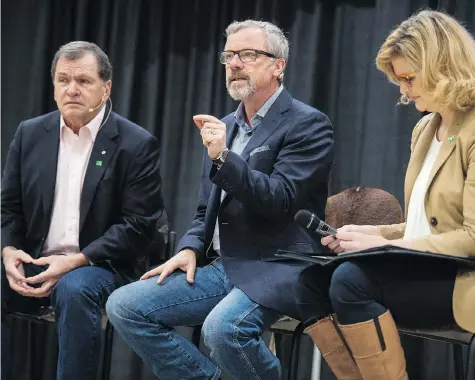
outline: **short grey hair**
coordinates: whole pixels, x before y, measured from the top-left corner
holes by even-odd
[[[61,46],[53,58],[51,69],[51,75],[54,80],[57,63],[60,58],[63,57],[69,60],[75,61],[81,58],[88,53],[92,54],[96,57],[98,65],[98,76],[104,81],[112,80],[112,66],[108,57],[103,50],[93,43],[84,41],[73,41]]]
[[[227,37],[243,29],[250,28],[256,28],[262,30],[266,37],[266,47],[268,52],[274,55],[278,58],[283,58],[287,62],[289,54],[289,42],[283,31],[277,26],[269,22],[249,19],[244,21],[234,21],[226,28],[225,35]],[[284,72],[282,72],[278,78],[280,84],[283,80]]]

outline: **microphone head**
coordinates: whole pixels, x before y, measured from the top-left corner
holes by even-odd
[[[89,108],[88,111],[91,112],[92,112],[101,107],[105,100],[104,97],[100,100],[102,101],[94,108]]]
[[[306,210],[299,210],[295,215],[294,219],[296,223],[300,225],[301,226],[306,228],[308,224],[312,217],[312,213],[310,211]]]

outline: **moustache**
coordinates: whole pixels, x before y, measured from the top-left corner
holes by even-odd
[[[228,81],[228,83],[230,83],[237,80],[244,80],[249,81],[250,77],[250,76],[243,73],[233,73],[229,76]]]

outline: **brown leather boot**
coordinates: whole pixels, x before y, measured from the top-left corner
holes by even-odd
[[[344,341],[342,333],[338,330],[338,326],[332,315],[321,320],[306,328],[305,331],[311,338],[320,351],[323,357],[332,371],[339,380],[361,380],[363,379],[358,369],[356,364],[348,350]]]
[[[388,311],[375,319],[355,324],[347,325],[338,325],[342,331],[359,369],[364,380],[407,380],[406,363],[397,328],[390,312]]]

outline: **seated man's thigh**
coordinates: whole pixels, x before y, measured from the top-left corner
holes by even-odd
[[[67,273],[61,277],[55,286],[52,293],[52,301],[55,306],[67,301],[77,302],[83,299],[88,301],[92,301],[98,306],[103,307],[109,295],[115,290],[116,286],[114,279],[114,275],[111,270],[97,266],[89,266],[79,268]]]
[[[109,298],[106,308],[108,314],[112,321],[118,318],[126,318],[135,319],[134,315],[139,315],[164,326],[189,326],[202,324],[208,314],[226,295],[228,291],[222,273],[212,265],[201,268],[197,268],[193,285],[188,283],[185,273],[178,271],[168,276],[162,284],[157,284],[158,276],[135,282],[117,289]]]

